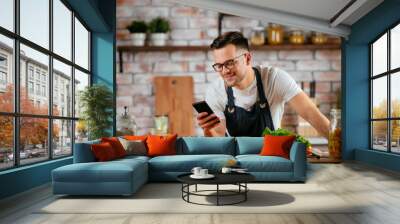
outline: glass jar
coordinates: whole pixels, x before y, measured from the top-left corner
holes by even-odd
[[[284,31],[282,26],[278,24],[275,24],[271,23],[268,28],[268,43],[272,45],[275,45],[282,44],[284,39]]]
[[[133,117],[127,114],[127,108],[125,105],[124,109],[124,113],[120,116],[118,117],[117,122],[117,135],[132,135],[136,134],[137,130],[137,126],[135,121]]]
[[[323,33],[318,32],[314,32],[314,33],[311,38],[312,43],[315,44],[325,44],[327,41],[327,36]]]
[[[154,119],[155,131],[154,129],[155,133],[156,134],[160,135],[164,135],[168,134],[168,121],[169,123],[168,115],[161,115],[159,116],[155,116]]]
[[[342,143],[341,138],[341,110],[339,109],[332,109],[330,113],[331,117],[330,123],[330,127],[328,143],[329,153],[330,157],[334,159],[341,159],[341,151],[342,153],[341,147]]]
[[[292,44],[304,44],[305,42],[305,36],[303,32],[299,30],[295,30],[291,31],[289,38],[289,42]]]
[[[265,35],[263,27],[256,27],[252,30],[252,34],[250,39],[251,45],[257,45],[255,46],[264,45],[265,41]]]

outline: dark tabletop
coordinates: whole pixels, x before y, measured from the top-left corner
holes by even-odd
[[[216,177],[209,179],[194,179],[189,176],[193,173],[188,173],[186,174],[178,175],[177,180],[183,183],[190,184],[227,184],[246,183],[251,182],[255,180],[255,178],[253,175],[246,173],[229,173],[225,174],[219,173],[214,173],[212,174]]]

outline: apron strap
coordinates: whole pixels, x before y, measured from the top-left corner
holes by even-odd
[[[259,102],[260,108],[264,109],[265,108],[270,109],[269,106],[269,104],[265,95],[264,88],[262,82],[261,75],[258,69],[254,67],[253,66],[253,70],[254,70],[257,82],[257,89],[260,101],[259,99]]]

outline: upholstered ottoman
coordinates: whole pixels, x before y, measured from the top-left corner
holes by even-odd
[[[52,171],[53,187],[53,193],[56,194],[81,195],[130,195],[136,192],[141,186],[147,182],[148,178],[148,168],[147,157],[141,156],[131,156],[118,160],[103,162],[75,163],[58,168]]]

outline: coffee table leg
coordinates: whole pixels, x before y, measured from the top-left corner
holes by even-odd
[[[219,206],[219,184],[217,184],[217,206]]]
[[[199,191],[197,189],[197,184],[195,184],[195,192]]]
[[[247,191],[248,193],[247,185],[247,181],[245,184],[245,190],[244,188],[245,192],[245,201],[247,201]]]

